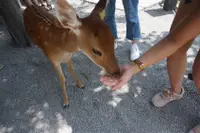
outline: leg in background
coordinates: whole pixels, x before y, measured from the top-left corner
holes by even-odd
[[[115,39],[117,39],[118,38],[117,33],[117,29],[115,19],[115,8],[116,0],[109,0],[108,4],[106,8],[106,12],[104,13],[106,13],[104,18],[104,22],[108,25]]]
[[[130,58],[131,60],[135,60],[136,59],[140,56],[140,52],[138,46],[137,46],[139,38],[140,40],[141,38],[140,25],[138,13],[138,7],[139,1],[137,0],[123,0],[123,3],[126,16],[126,23],[127,21],[126,28],[126,37],[127,39],[132,41],[131,51]]]

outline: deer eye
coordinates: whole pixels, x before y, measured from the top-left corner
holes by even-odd
[[[102,56],[102,53],[99,51],[95,49],[92,49],[93,53],[98,56]]]

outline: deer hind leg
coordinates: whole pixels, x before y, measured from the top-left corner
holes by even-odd
[[[77,87],[83,89],[84,89],[84,85],[82,83],[76,75],[74,69],[72,59],[71,58],[66,62],[68,65],[68,69],[69,71],[72,75],[75,80],[76,84]]]
[[[56,63],[52,62],[53,66],[54,67],[56,71],[58,76],[61,83],[62,89],[62,93],[64,100],[64,105],[63,106],[64,108],[69,107],[68,96],[67,95],[65,81],[65,77],[64,77],[60,63]]]

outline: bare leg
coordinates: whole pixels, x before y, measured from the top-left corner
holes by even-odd
[[[194,80],[199,93],[200,95],[200,49],[195,59],[195,61],[193,67],[193,73],[192,71],[193,78]],[[193,128],[188,132],[190,133],[199,133],[200,129],[200,124],[199,124]]]
[[[168,57],[167,61],[167,65],[169,77],[171,85],[172,91],[166,90],[157,94],[153,97],[152,102],[156,107],[162,107],[171,102],[182,98],[184,93],[184,89],[181,93],[181,86],[183,78],[184,73],[186,68],[186,53],[192,42],[195,37],[200,33],[199,29],[200,17],[199,3],[200,1],[198,0],[193,0],[192,5],[189,6],[182,3],[181,2],[180,8],[179,8],[171,29],[170,33],[156,45],[153,47],[148,51],[141,57],[140,58],[141,61],[146,62],[146,66],[148,66],[148,60],[150,65],[156,62],[165,57]],[[151,52],[153,53],[157,53],[156,55],[152,54],[148,54]],[[145,57],[148,57],[147,60]],[[151,60],[148,59],[149,57]],[[198,25],[198,30],[197,28]]]
[[[178,94],[181,92],[182,83],[183,77],[184,79],[184,74],[186,70],[187,64],[187,51],[191,45],[193,41],[192,39],[190,42],[189,42],[183,47],[175,53],[168,58],[167,59],[167,66],[169,78],[172,91]]]
[[[84,89],[84,86],[77,76],[76,76],[73,65],[71,58],[67,63],[68,65],[68,69],[69,71],[72,75],[76,82],[76,86],[79,88]]]
[[[193,67],[193,74],[192,72],[194,80],[199,93],[200,95],[200,49],[195,59],[195,61]]]
[[[169,78],[171,86],[172,91],[179,94],[181,92],[182,82],[187,65],[187,52],[191,45],[194,39],[193,39],[190,41],[181,48],[175,53],[169,57],[167,59],[167,66]],[[184,16],[187,16],[195,7],[195,1],[191,4],[184,4],[184,1],[182,0],[174,20],[170,30],[171,31],[178,25],[181,23],[184,18]]]
[[[62,89],[62,93],[64,100],[64,107],[69,107],[68,98],[66,90],[65,81],[65,77],[64,77],[60,63],[53,63],[55,62],[52,63],[58,75],[59,79],[61,83]]]

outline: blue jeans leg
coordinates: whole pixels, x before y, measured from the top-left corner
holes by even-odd
[[[108,4],[105,13],[106,11],[104,21],[109,27],[111,31],[113,36],[114,36],[115,39],[118,38],[117,33],[117,29],[115,19],[115,6],[116,0],[109,0],[109,3]]]
[[[122,0],[123,2],[126,18],[126,38],[130,40],[134,40],[141,39],[140,24],[138,14],[138,5],[139,1],[137,0]]]

